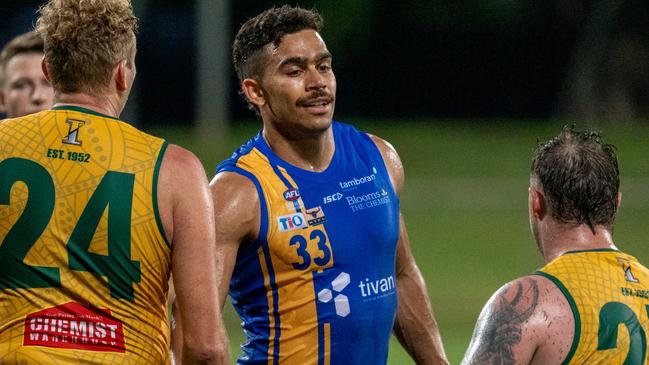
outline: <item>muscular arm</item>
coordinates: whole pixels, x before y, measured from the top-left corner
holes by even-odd
[[[397,250],[396,265],[398,298],[399,303],[394,328],[394,333],[399,341],[418,364],[448,364],[438,327],[434,316],[425,284],[420,271],[411,252],[408,235],[403,218],[400,213],[399,232],[399,238]],[[375,136],[371,136],[381,153],[396,192],[400,194],[405,178],[401,161],[393,147],[385,141]]]
[[[172,274],[177,320],[181,325],[175,329],[172,341],[181,354],[182,364],[225,364],[229,361],[227,340],[223,327],[217,289],[216,276],[217,272],[216,255],[214,244],[214,229],[213,208],[205,173],[198,159],[191,153],[177,146],[170,145],[165,154],[160,172],[158,187],[160,214],[165,232],[172,245]]]
[[[549,280],[539,276],[529,276],[517,279],[504,286],[493,295],[481,312],[471,342],[463,360],[462,365],[481,364],[560,364],[569,352],[574,332],[574,320],[566,299]]]
[[[260,205],[258,193],[253,183],[248,179],[238,174],[230,172],[224,172],[217,174],[210,184],[211,193],[214,205],[214,215],[216,223],[216,239],[217,261],[221,269],[217,277],[217,284],[219,289],[220,305],[224,305],[233,271],[239,246],[242,242],[255,239],[259,233],[260,215]]]

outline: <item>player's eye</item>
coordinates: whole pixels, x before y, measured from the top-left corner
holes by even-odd
[[[302,74],[302,70],[298,68],[293,68],[288,70],[287,70],[286,74],[291,77],[296,77],[301,75]]]
[[[11,88],[17,90],[21,90],[26,88],[30,84],[25,80],[17,80],[16,82],[12,83]]]
[[[324,73],[327,72],[331,71],[332,68],[331,65],[327,64],[322,64],[318,66],[319,71]]]

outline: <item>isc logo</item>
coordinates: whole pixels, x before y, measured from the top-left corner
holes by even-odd
[[[339,192],[328,196],[325,196],[323,199],[324,204],[332,203],[332,202],[340,200],[343,196],[343,194]]]
[[[307,226],[307,222],[302,213],[290,214],[292,215],[282,216],[278,217],[278,223],[280,232],[284,232],[291,231],[296,229],[303,228]]]
[[[288,201],[294,201],[301,197],[298,189],[293,188],[287,190],[283,193],[284,199]]]

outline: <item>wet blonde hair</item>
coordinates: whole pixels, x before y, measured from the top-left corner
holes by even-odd
[[[135,50],[134,35],[137,30],[137,19],[134,15],[130,0],[50,0],[40,8],[36,29],[43,39],[45,60],[49,73],[50,80],[56,92],[83,92],[93,94],[100,93],[109,85],[113,70],[119,61],[125,59],[130,63],[130,57]]]

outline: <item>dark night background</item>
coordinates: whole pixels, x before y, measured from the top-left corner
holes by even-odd
[[[649,117],[649,2],[641,0],[560,1],[502,0],[480,1],[476,0],[430,1],[408,0],[397,2],[361,0],[335,1],[298,1],[289,3],[318,9],[325,18],[324,37],[334,56],[334,68],[338,81],[337,115],[375,117],[420,117],[478,119],[509,118],[545,119],[557,116],[567,116],[585,119],[637,120]],[[140,21],[137,88],[130,102],[137,103],[138,119],[142,125],[188,123],[195,118],[196,88],[196,6],[194,1],[167,0],[135,1],[134,6]],[[33,24],[39,1],[2,1],[0,11],[5,22],[0,26],[0,42],[4,43]],[[283,4],[277,1],[230,1],[230,41],[238,27],[249,17],[274,4]],[[237,95],[237,81],[230,65],[229,117],[232,121],[255,118]]]

